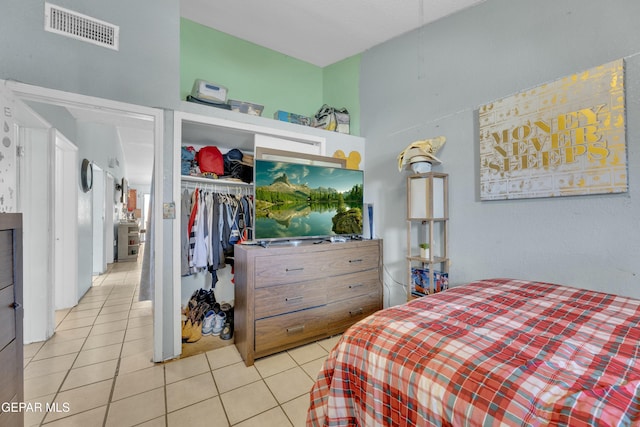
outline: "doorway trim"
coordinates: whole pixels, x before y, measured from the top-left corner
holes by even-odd
[[[78,94],[11,81],[4,81],[4,85],[20,100],[32,101],[65,107],[80,108],[120,115],[131,118],[153,122],[154,128],[154,137],[153,198],[152,215],[157,218],[152,231],[155,235],[153,248],[145,248],[152,251],[151,265],[155,279],[153,283],[154,289],[153,296],[153,339],[153,362],[163,361],[163,273],[163,220],[163,190],[164,186],[163,173],[164,156],[163,152],[164,114],[163,110]]]
[[[115,243],[114,208],[114,177],[107,170],[104,174],[105,188],[105,228],[106,232],[104,246],[105,256],[105,260],[107,264],[113,263],[115,259],[114,248]]]
[[[78,237],[77,220],[78,200],[77,193],[78,181],[75,169],[78,159],[78,148],[61,133],[57,129],[52,129],[50,138],[54,140],[54,166],[53,170],[55,194],[52,201],[54,207],[53,212],[53,263],[53,270],[54,284],[53,288],[54,302],[54,310],[70,308],[76,305],[78,301]]]
[[[106,226],[105,219],[106,221],[105,171],[96,164],[92,164],[93,185],[92,188],[93,222],[93,247],[92,272],[93,276],[99,275],[105,273],[107,268],[106,255]]]

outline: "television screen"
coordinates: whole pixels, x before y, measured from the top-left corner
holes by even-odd
[[[291,163],[279,161],[256,159],[254,167],[255,173],[255,220],[254,240],[282,239],[306,237],[320,237],[336,235],[362,235],[363,183],[363,171],[333,167]]]

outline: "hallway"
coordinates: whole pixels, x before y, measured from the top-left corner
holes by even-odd
[[[332,338],[258,360],[253,367],[245,367],[235,347],[231,345],[187,358],[159,364],[152,363],[152,302],[138,302],[138,288],[141,264],[132,262],[110,264],[107,273],[94,278],[94,284],[76,307],[56,313],[57,330],[54,336],[46,342],[29,344],[24,346],[25,401],[32,403],[33,410],[25,412],[25,426],[114,426],[119,427],[139,425],[150,426],[304,426],[310,390],[317,373],[337,338]],[[52,411],[46,411],[47,403]]]

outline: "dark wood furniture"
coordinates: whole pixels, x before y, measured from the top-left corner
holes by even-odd
[[[23,332],[22,281],[22,215],[14,213],[0,213],[0,376],[1,380],[0,399],[4,406],[0,414],[0,426],[23,426],[23,412],[12,409],[11,403],[19,403],[24,401],[23,378]]]
[[[382,240],[363,240],[340,243],[320,243],[306,242],[297,246],[275,245],[267,247],[239,245],[235,249],[235,304],[234,308],[235,344],[247,366],[252,365],[255,359],[320,339],[341,333],[354,323],[382,308]]]

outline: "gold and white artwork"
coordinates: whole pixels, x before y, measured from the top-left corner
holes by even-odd
[[[494,200],[627,192],[628,188],[625,128],[624,60],[617,60],[505,98],[479,107],[480,179],[481,200]]]

